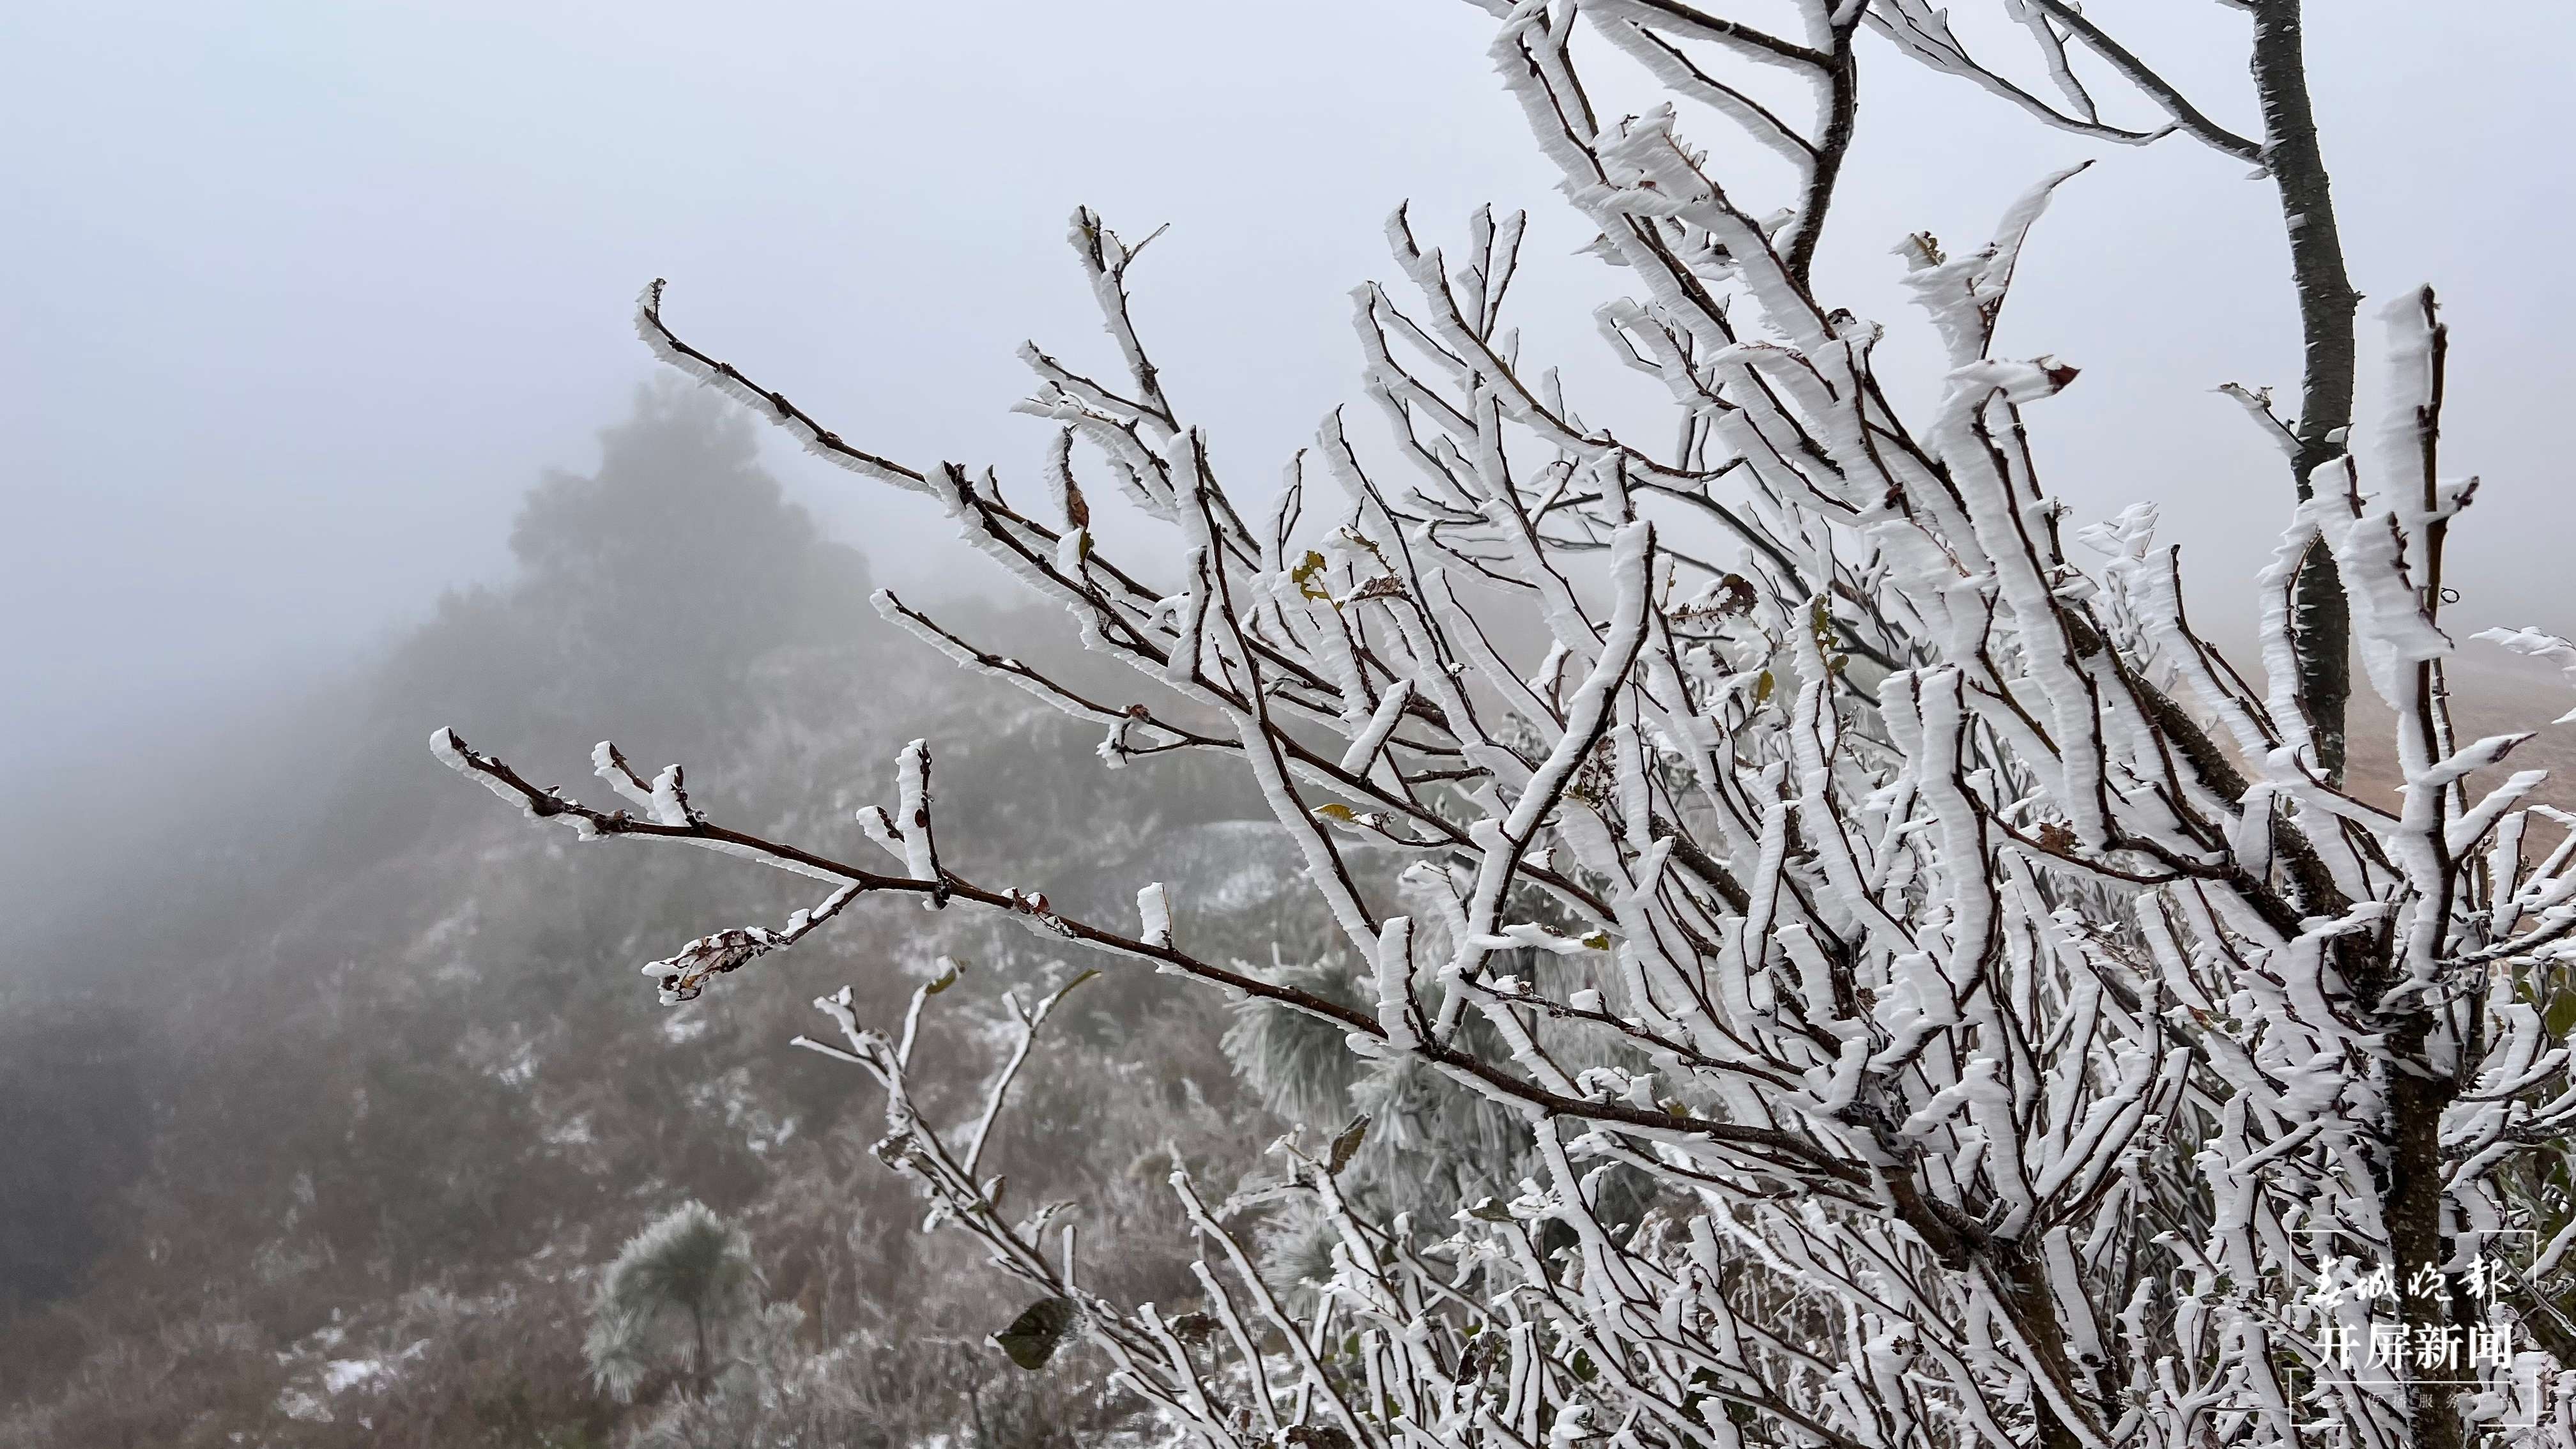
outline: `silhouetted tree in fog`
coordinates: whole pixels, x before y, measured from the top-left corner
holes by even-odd
[[[866,561],[853,548],[821,538],[811,518],[760,465],[752,426],[695,390],[659,382],[638,388],[632,416],[601,433],[601,463],[590,474],[550,471],[529,494],[510,531],[517,575],[504,584],[451,592],[431,620],[398,647],[380,672],[345,788],[353,797],[333,813],[325,844],[338,849],[353,835],[387,849],[419,834],[424,822],[412,812],[434,797],[434,771],[419,764],[416,725],[424,712],[507,719],[545,751],[584,754],[612,719],[650,721],[638,746],[655,752],[719,746],[723,730],[761,708],[749,682],[761,657],[781,647],[837,642],[873,626]]]

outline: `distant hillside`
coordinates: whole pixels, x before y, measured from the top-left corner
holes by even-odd
[[[685,760],[697,801],[724,818],[857,854],[870,851],[850,811],[891,795],[891,755],[910,737],[936,739],[945,849],[970,872],[1131,911],[1139,869],[1171,876],[1184,927],[1258,955],[1300,928],[1248,817],[1260,808],[1221,772],[1183,761],[1114,782],[1149,794],[1109,793],[1092,738],[1017,691],[977,682],[876,619],[857,555],[824,541],[755,466],[746,429],[698,395],[655,389],[606,443],[599,472],[541,483],[514,528],[518,582],[452,597],[322,719],[266,721],[231,747],[274,786],[201,817],[178,792],[170,833],[223,848],[166,862],[79,991],[26,992],[0,1020],[0,1085],[16,1097],[0,1193],[16,1234],[0,1251],[3,1443],[67,1445],[602,1445],[653,1418],[655,1398],[623,1406],[591,1385],[581,1348],[591,1276],[626,1236],[682,1199],[699,1198],[751,1230],[770,1300],[801,1311],[799,1334],[848,1443],[916,1443],[979,1420],[996,1443],[1079,1443],[1129,1411],[1011,1367],[985,1338],[1023,1307],[959,1244],[915,1234],[920,1205],[868,1152],[884,1105],[859,1074],[785,1045],[820,1024],[809,999],[848,982],[866,1016],[888,1020],[942,951],[972,963],[926,1027],[931,1111],[967,1112],[1002,994],[1070,964],[1023,931],[876,903],[680,1008],[659,1007],[635,967],[709,928],[780,921],[810,886],[700,852],[592,846],[537,830],[430,759],[428,731],[448,723],[548,780],[587,787],[590,742],[613,734],[642,761]],[[1116,1244],[1181,1245],[1159,1162],[1242,1162],[1277,1130],[1236,1094],[1218,1047],[1225,1007],[1142,972],[1115,972],[1073,997],[993,1151],[1020,1201],[1082,1200],[1103,1286],[1174,1300],[1190,1291],[1175,1262]],[[1045,619],[985,619],[1021,639]],[[263,756],[262,737],[296,741],[293,759]],[[205,859],[234,860],[212,889]]]

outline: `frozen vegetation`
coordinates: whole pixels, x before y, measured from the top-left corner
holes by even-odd
[[[1594,242],[1582,259],[1523,257],[1520,213],[1388,220],[1392,281],[1353,293],[1362,394],[1283,469],[1241,479],[1131,315],[1143,251],[1086,208],[1069,237],[1108,346],[1023,353],[1048,445],[1033,474],[875,453],[863,417],[822,419],[723,360],[646,290],[638,327],[679,381],[647,391],[592,476],[547,479],[519,517],[514,584],[455,597],[361,686],[333,784],[299,854],[248,870],[238,917],[139,894],[173,928],[132,990],[14,1013],[31,1090],[63,1102],[28,1149],[71,1164],[25,1214],[84,1267],[28,1283],[4,1346],[27,1380],[0,1434],[54,1443],[1308,1446],[1375,1449],[2573,1445],[2576,832],[2529,687],[2477,695],[2493,660],[2576,661],[2559,621],[2465,637],[2445,620],[2451,530],[2510,524],[2515,481],[2459,477],[2440,447],[2449,336],[2429,289],[2356,315],[2289,0],[2243,0],[2248,90],[2189,97],[2070,2],[1825,0],[1701,7],[1651,0],[1487,0],[1491,63]],[[2052,397],[2101,382],[1999,324],[2053,193],[2084,168],[2043,177],[1977,242],[1891,236],[1915,314],[1856,317],[1814,265],[1873,66],[1950,75],[1959,106],[2005,106],[2104,147],[2185,146],[2273,188],[2303,346],[2304,376],[2226,390],[2279,470],[2273,567],[2223,590],[2255,646],[2229,653],[2193,622],[2154,507],[2076,518],[2041,476]],[[873,485],[926,495],[1037,607],[932,609],[878,590],[751,466],[752,418]],[[1598,277],[1597,357],[1530,356],[1505,307],[1525,265]],[[1669,409],[1649,437],[1586,420],[1586,397],[1626,383]],[[1890,327],[1934,339],[1930,377],[1881,378]],[[2384,416],[2353,417],[2361,367],[2386,375]]]
[[[1184,1304],[1113,1292],[1099,1275],[1135,1252],[1014,1191],[986,1152],[1041,1030],[1090,972],[1006,997],[1018,1028],[978,1110],[937,1114],[918,1101],[945,973],[891,1015],[829,993],[811,1050],[873,1080],[887,1103],[879,1155],[927,1198],[926,1231],[970,1239],[1035,1297],[1001,1341],[1024,1364],[1078,1341],[1172,1432],[1211,1445],[2075,1445],[2567,1443],[2576,1420],[2565,1320],[2539,1296],[2576,1241],[2566,1199],[2576,829],[2509,760],[2533,732],[2466,733],[2454,712],[2443,550],[2480,488],[2440,456],[2447,333],[2429,289],[2378,308],[2387,415],[2355,424],[2356,316],[2288,0],[2245,0],[2256,135],[2224,126],[2069,3],[2007,0],[2026,56],[1991,61],[1920,0],[1803,0],[1742,18],[1642,0],[1492,0],[1491,60],[1619,279],[1596,315],[1602,342],[1670,397],[1671,427],[1649,443],[1586,423],[1580,391],[1505,322],[1524,219],[1488,209],[1439,232],[1399,208],[1386,230],[1400,284],[1354,294],[1374,430],[1335,412],[1268,497],[1226,476],[1129,312],[1136,247],[1084,209],[1070,238],[1117,355],[1108,371],[1031,346],[1029,412],[1060,429],[1037,482],[884,457],[680,335],[652,286],[639,325],[654,352],[858,476],[936,499],[965,541],[1073,618],[1086,649],[1132,671],[1108,692],[879,592],[877,609],[937,652],[1098,729],[1107,766],[1226,759],[1257,789],[1338,939],[1322,962],[1246,961],[1198,935],[1169,882],[1138,882],[1137,911],[1086,911],[964,862],[934,742],[895,748],[891,803],[859,807],[864,837],[742,829],[602,745],[600,774],[643,813],[584,804],[441,729],[432,750],[452,768],[571,838],[667,840],[774,867],[830,892],[785,920],[699,936],[645,968],[664,1002],[688,1002],[836,915],[905,906],[1006,922],[1073,960],[1180,977],[1338,1039],[1347,1095],[1436,1080],[1487,1112],[1389,1109],[1280,1139],[1265,1176],[1168,1175],[1198,1254]],[[2084,167],[2040,178],[1983,243],[1897,247],[1944,370],[1926,405],[1901,409],[1876,370],[1883,325],[1834,305],[1812,268],[1853,128],[1866,40],[2100,143],[2201,145],[2276,185],[2306,347],[2295,417],[2239,385],[2255,443],[2279,449],[2286,529],[2250,592],[2258,657],[2231,661],[2185,618],[2180,565],[2149,506],[2084,521],[2049,495],[2030,440],[2077,366],[1998,350],[1998,321],[2053,191]],[[1344,1177],[1371,1134],[1400,1137],[1428,1180],[1446,1156],[1515,1164],[1503,1193],[1356,1193]],[[2353,657],[2396,755],[2393,789],[2354,785]],[[1584,79],[1604,51],[1640,66],[1669,96],[1620,115]],[[1093,531],[1097,495],[1160,524],[1161,552],[1112,552]],[[1301,1275],[1262,1253],[1292,1223],[1326,1240]],[[2478,645],[2565,659],[2555,635],[2503,629]]]

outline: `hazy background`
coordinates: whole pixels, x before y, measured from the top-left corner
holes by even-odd
[[[89,0],[0,9],[0,310],[0,744],[16,768],[18,845],[62,810],[129,809],[110,781],[184,786],[172,739],[287,698],[424,615],[441,589],[500,573],[512,503],[545,465],[584,468],[650,362],[629,328],[633,294],[658,274],[683,333],[887,454],[1026,467],[1044,430],[1010,415],[1021,338],[1090,356],[1101,342],[1061,239],[1070,207],[1089,202],[1132,235],[1171,222],[1135,282],[1175,398],[1210,428],[1236,486],[1258,492],[1354,378],[1346,289],[1387,272],[1379,224],[1399,199],[1438,237],[1486,199],[1535,211],[1522,314],[1544,349],[1597,368],[1586,313],[1623,282],[1586,256],[1481,49],[1491,21],[1457,0],[729,5],[514,3],[141,5]],[[2295,390],[2295,340],[2273,192],[2222,157],[2178,140],[2138,151],[2075,141],[1873,47],[1858,148],[1833,221],[1822,291],[1903,326],[1890,243],[1917,227],[1972,242],[2035,176],[2084,154],[2106,163],[2065,189],[2024,264],[2008,345],[2077,362],[2087,377],[2039,420],[2054,487],[2090,518],[2141,496],[2163,500],[2207,612],[2241,593],[2286,505],[2275,457],[2210,386],[2229,378]],[[2424,279],[2441,286],[2455,331],[2451,458],[2489,480],[2458,546],[2465,615],[2567,628],[2571,595],[2558,555],[2576,514],[2552,423],[2570,390],[2568,236],[2576,15],[2521,6],[2510,27],[2465,24],[2458,6],[2332,0],[2312,6],[2309,55],[2356,284],[2377,298]],[[937,594],[991,583],[922,507],[768,444],[788,488],[895,587]],[[2252,131],[2237,15],[2219,6],[2100,2],[2093,13],[2141,40],[2225,122]],[[1899,338],[1888,371],[1927,355]]]
[[[810,883],[696,853],[577,847],[448,776],[422,746],[445,723],[548,780],[579,782],[589,742],[613,733],[644,764],[685,759],[696,798],[729,823],[837,850],[904,739],[938,742],[942,851],[972,878],[1044,890],[1077,917],[1124,920],[1140,881],[1164,881],[1196,949],[1349,989],[1338,936],[1242,778],[1187,754],[1114,775],[1094,767],[1095,731],[893,636],[860,601],[871,576],[1036,659],[1046,615],[1003,612],[998,577],[915,500],[820,465],[707,393],[663,381],[631,330],[634,295],[659,275],[681,331],[883,454],[994,465],[1025,498],[1047,429],[1012,414],[1024,337],[1086,366],[1109,351],[1063,241],[1068,212],[1089,202],[1134,238],[1170,222],[1132,278],[1169,389],[1240,494],[1258,497],[1356,376],[1347,291],[1388,272],[1380,225],[1409,196],[1420,235],[1453,241],[1479,202],[1534,210],[1516,305],[1530,360],[1561,361],[1583,415],[1660,449],[1670,428],[1650,383],[1606,364],[1588,315],[1633,280],[1590,257],[1483,54],[1492,21],[1460,0],[1098,0],[1085,4],[17,4],[0,15],[0,593],[0,1101],[0,1444],[557,1449],[631,1442],[675,1404],[599,1393],[582,1350],[595,1274],[631,1232],[693,1198],[744,1229],[798,1348],[755,1398],[833,1419],[801,1442],[1081,1449],[1127,1422],[1082,1372],[1022,1374],[986,1341],[1026,1306],[961,1237],[915,1238],[911,1189],[866,1160],[881,1104],[840,1066],[783,1045],[844,981],[863,1020],[889,1022],[942,952],[974,964],[933,1015],[916,1101],[944,1121],[979,1103],[1003,996],[1074,964],[997,917],[864,909],[696,1002],[665,1010],[635,969],[699,933],[812,905]],[[2082,144],[1871,45],[1856,149],[1818,273],[1826,298],[1892,324],[1881,372],[1904,405],[1940,384],[1888,249],[1917,228],[1970,248],[2032,180],[2089,155],[2026,252],[2002,347],[2079,364],[2082,381],[2032,414],[2047,482],[2086,520],[2153,497],[2188,554],[2197,618],[2231,640],[2289,497],[2279,458],[2213,384],[2296,385],[2296,333],[2274,192],[2202,147]],[[2381,299],[2434,280],[2455,327],[2448,462],[2489,482],[2454,543],[2460,620],[2576,629],[2561,456],[2576,16],[2545,6],[2472,34],[2456,6],[2313,0],[2309,51],[2356,284]],[[995,1142],[1019,1200],[1080,1200],[1099,1292],[1176,1304],[1193,1294],[1167,1180],[1175,1164],[1231,1181],[1287,1122],[1441,1120],[1418,1140],[1491,1145],[1428,1165],[1404,1132],[1371,1133],[1342,1182],[1387,1211],[1443,1212],[1536,1170],[1490,1103],[1352,1069],[1338,1042],[1146,972],[1111,972],[1060,1019]],[[2090,8],[2249,131],[2242,17],[2210,0],[2097,0]],[[1757,209],[1766,157],[1717,159]],[[2576,771],[2567,728],[2517,757]],[[2508,701],[2526,721],[2565,707],[2556,682]],[[1067,665],[1081,688],[1126,690],[1095,657]],[[1606,62],[1595,93],[1613,114],[1634,104]],[[2365,733],[2356,778],[2388,778]]]

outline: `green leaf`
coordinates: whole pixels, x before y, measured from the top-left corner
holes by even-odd
[[[1360,1114],[1331,1143],[1327,1169],[1328,1175],[1337,1177],[1347,1166],[1361,1145],[1370,1124],[1369,1114]]]
[[[942,957],[943,969],[940,975],[922,989],[925,996],[938,995],[953,986],[960,978],[962,967],[952,959]]]
[[[1008,1328],[991,1336],[1014,1364],[1023,1369],[1032,1371],[1042,1368],[1070,1336],[1078,1318],[1078,1309],[1071,1299],[1059,1296],[1040,1300],[1021,1313]]]
[[[1468,1209],[1470,1215],[1482,1221],[1498,1223],[1510,1223],[1514,1220],[1511,1214],[1491,1197],[1486,1197]]]

